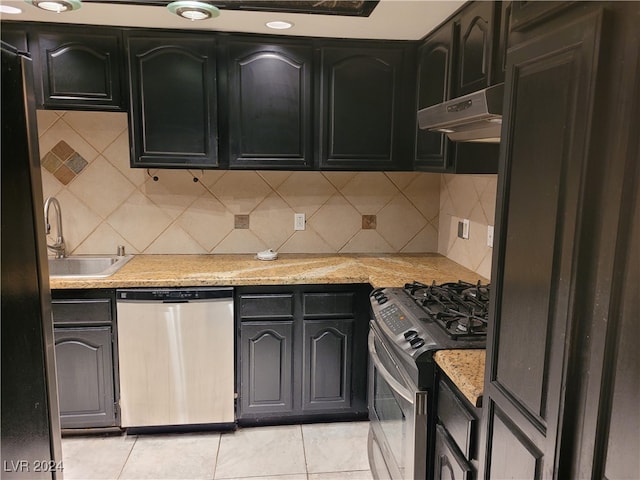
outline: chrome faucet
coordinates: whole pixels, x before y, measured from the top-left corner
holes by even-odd
[[[54,197],[48,197],[44,204],[45,229],[47,236],[51,231],[51,226],[49,220],[49,209],[52,204],[56,212],[56,231],[57,235],[54,245],[47,244],[48,249],[55,253],[55,258],[64,258],[66,253],[63,235],[61,209],[58,200]]]

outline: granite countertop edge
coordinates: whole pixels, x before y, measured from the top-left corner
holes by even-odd
[[[455,350],[442,350],[435,353],[434,358],[435,362],[473,406],[478,407],[482,407],[482,401],[484,386],[484,374],[486,355],[485,349],[457,349]]]
[[[50,289],[130,288],[143,287],[226,286],[301,284],[335,284],[370,283],[374,288],[403,286],[405,282],[414,280],[442,282],[456,280],[477,281],[486,279],[438,253],[419,254],[362,254],[358,255],[282,254],[274,261],[260,261],[253,255],[220,254],[198,255],[137,255],[113,275],[103,278],[50,278]]]

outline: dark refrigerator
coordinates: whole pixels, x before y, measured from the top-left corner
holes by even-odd
[[[50,294],[44,227],[43,198],[36,124],[32,66],[30,58],[2,42],[1,167],[1,236],[0,255],[1,277],[1,411],[1,452],[2,462],[0,476],[4,479],[62,478],[62,460]]]

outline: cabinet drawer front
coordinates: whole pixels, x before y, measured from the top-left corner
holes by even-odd
[[[468,410],[465,406],[445,382],[439,381],[439,389],[437,413],[440,421],[445,427],[461,451],[467,459],[472,459],[475,452],[474,438],[477,426],[477,420]]]
[[[355,294],[352,292],[345,292],[341,293],[304,293],[303,300],[304,315],[306,318],[313,317],[352,317],[354,313]]]
[[[257,319],[261,318],[273,320],[274,319],[292,319],[294,312],[294,297],[292,292],[285,294],[267,294],[241,295],[240,300],[239,312],[241,319]]]
[[[438,479],[464,480],[471,480],[473,471],[469,464],[463,459],[452,444],[444,428],[440,425],[436,425],[435,456],[434,468],[435,478]]]
[[[52,300],[53,321],[55,325],[72,324],[112,324],[111,300],[105,299]]]

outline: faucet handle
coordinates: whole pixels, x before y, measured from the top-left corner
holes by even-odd
[[[118,245],[117,248],[117,256],[125,256],[125,246],[123,245]]]

